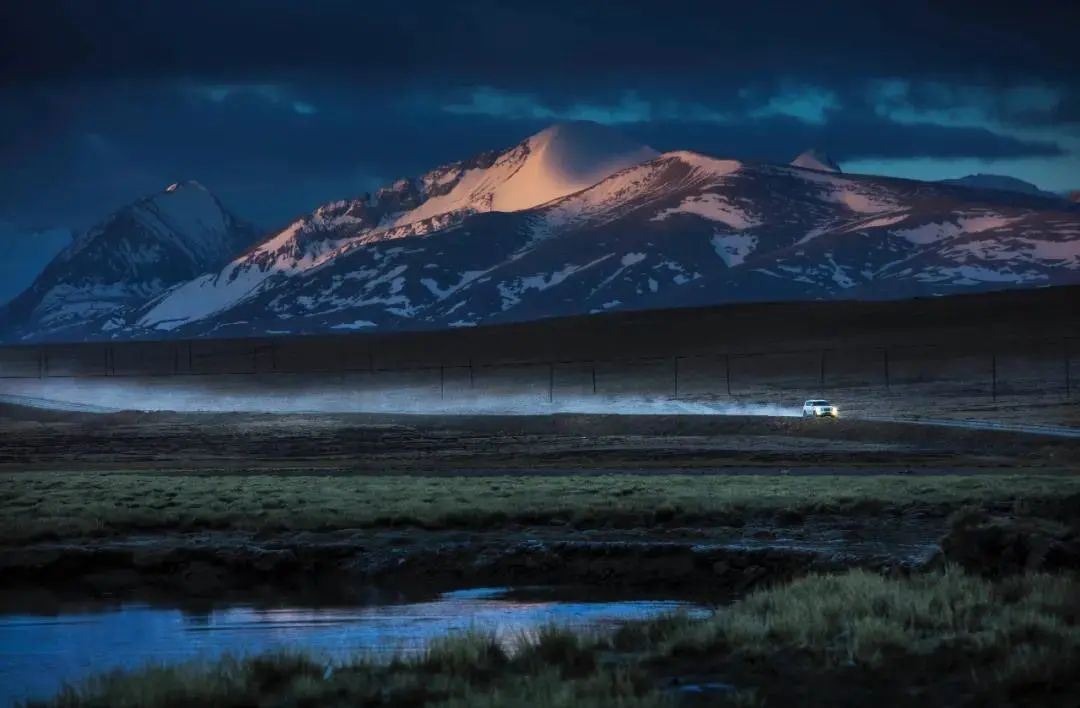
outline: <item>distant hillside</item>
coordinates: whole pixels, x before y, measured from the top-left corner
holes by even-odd
[[[1059,195],[1043,190],[1031,183],[1013,177],[989,174],[975,174],[959,178],[941,180],[942,183],[971,187],[977,189],[989,189],[1016,192],[1036,196],[1040,196],[1059,200]]]

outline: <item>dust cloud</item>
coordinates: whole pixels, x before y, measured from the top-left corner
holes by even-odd
[[[239,386],[232,382],[178,382],[173,378],[120,381],[113,379],[12,380],[0,382],[0,401],[43,408],[74,411],[109,412],[125,410],[187,412],[237,412],[290,414],[301,413],[349,413],[522,416],[567,413],[621,415],[715,415],[798,416],[801,409],[765,403],[674,399],[670,397],[633,394],[608,395],[596,394],[555,395],[550,401],[548,392],[498,392],[456,391],[448,395],[428,386],[368,388],[322,382],[317,384],[280,386]]]

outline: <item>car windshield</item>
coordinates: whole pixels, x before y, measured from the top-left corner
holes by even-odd
[[[829,405],[829,402],[825,400],[811,400],[813,401],[808,401],[807,405],[818,406]]]

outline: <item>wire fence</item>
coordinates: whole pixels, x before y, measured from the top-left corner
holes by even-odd
[[[1078,347],[1073,337],[982,342],[923,343],[699,352],[644,356],[488,359],[466,351],[433,352],[421,347],[408,351],[383,351],[363,339],[206,340],[42,345],[0,348],[0,379],[223,377],[262,377],[260,381],[317,375],[335,377],[340,385],[352,387],[419,387],[444,398],[472,391],[528,393],[553,401],[559,396],[642,394],[678,399],[784,395],[801,390],[818,396],[833,390],[924,391],[928,394],[998,398],[1023,394],[1058,395],[1070,401],[1075,396]]]

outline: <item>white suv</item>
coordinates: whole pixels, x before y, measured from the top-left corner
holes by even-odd
[[[802,411],[803,417],[838,417],[839,413],[838,408],[826,400],[820,399],[814,399],[805,401]]]

